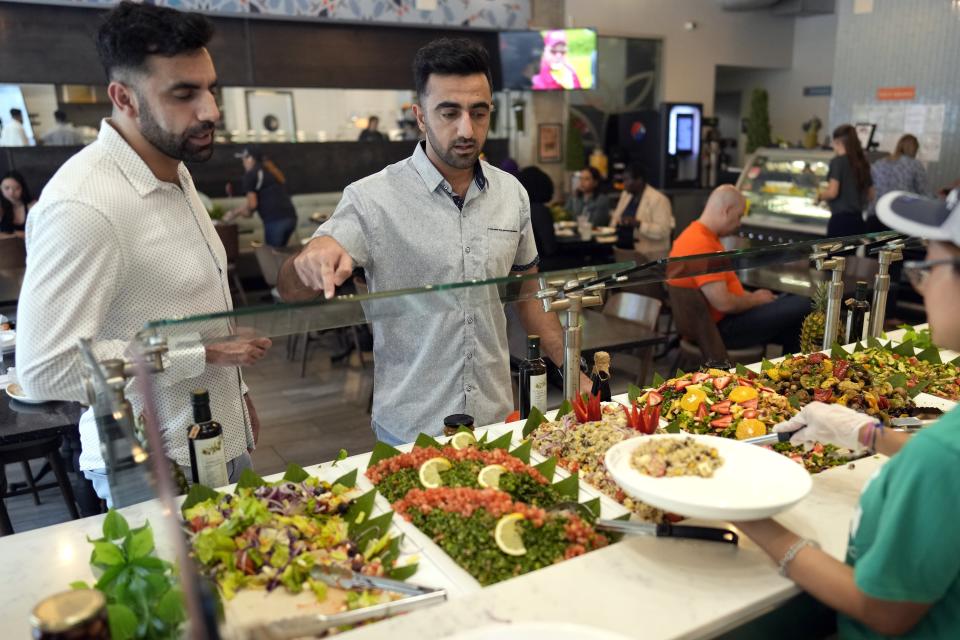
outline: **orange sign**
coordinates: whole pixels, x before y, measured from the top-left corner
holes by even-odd
[[[882,87],[877,89],[877,100],[884,101],[911,100],[915,99],[916,95],[916,86],[904,86],[902,87]]]

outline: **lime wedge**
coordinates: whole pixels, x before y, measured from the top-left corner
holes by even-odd
[[[477,440],[473,434],[467,431],[459,431],[450,439],[449,443],[455,450],[460,450],[477,445]]]
[[[519,513],[513,513],[501,517],[496,526],[494,535],[497,546],[506,554],[513,556],[520,556],[525,555],[527,551],[523,543],[518,523],[525,518],[523,514]]]
[[[440,475],[440,471],[445,471],[450,469],[451,465],[450,461],[442,457],[436,457],[428,460],[422,464],[419,470],[419,479],[422,485],[426,488],[437,488],[443,485]]]
[[[480,471],[477,478],[479,485],[483,488],[488,488],[499,489],[499,484],[500,476],[508,470],[500,464],[494,464],[485,467]]]

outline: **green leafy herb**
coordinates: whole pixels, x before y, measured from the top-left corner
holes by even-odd
[[[916,357],[922,361],[933,364],[941,364],[942,362],[940,355],[939,349],[933,346],[931,346],[920,352]]]
[[[498,449],[508,449],[511,443],[513,433],[509,431],[499,437],[485,444],[483,448],[487,450]]]
[[[352,488],[356,486],[358,472],[357,468],[336,479],[335,481],[330,484],[335,485],[340,485],[346,488]]]
[[[557,459],[555,457],[551,457],[535,467],[548,481],[551,481],[554,475],[557,463]]]
[[[572,500],[577,500],[579,497],[579,478],[577,473],[574,473],[567,478],[554,484],[553,487],[559,494]]]
[[[420,433],[417,438],[415,442],[415,446],[423,448],[431,448],[440,449],[442,448],[440,444],[437,440],[430,436],[424,433]]]
[[[628,400],[632,405],[637,399],[643,395],[643,390],[635,385],[631,384],[627,387]]]
[[[310,477],[309,475],[301,466],[291,462],[287,467],[283,479],[290,482],[298,483],[303,481]]]
[[[894,353],[906,357],[915,356],[915,350],[913,340],[909,339],[890,350]]]
[[[522,430],[523,437],[527,437],[531,433],[541,424],[547,422],[546,418],[540,410],[536,407],[532,407]]]
[[[744,377],[749,376],[750,370],[743,364],[738,362],[736,365],[735,371],[738,376]]]
[[[346,449],[341,448],[338,453],[336,459],[332,462],[331,467],[336,467],[338,463],[346,459],[349,455]]]
[[[517,458],[529,466],[532,446],[532,442],[529,440],[525,440],[524,442],[511,452],[511,455]]]
[[[266,481],[250,469],[248,468],[242,472],[236,486],[239,488],[255,488],[266,485]]]
[[[772,368],[777,367],[772,362],[764,357],[761,363],[761,371],[765,371]]]
[[[397,449],[385,443],[378,441],[374,446],[369,463],[369,466],[373,466],[382,460],[390,458],[400,454],[401,452]]]
[[[678,368],[676,371],[675,376],[676,377],[678,378],[683,376],[686,375],[684,371],[683,370]]]
[[[573,409],[572,405],[569,400],[565,400],[558,409],[554,420],[559,420],[563,416],[569,414]]]
[[[831,359],[847,359],[850,355],[840,344],[835,342],[831,348]]]
[[[203,502],[210,499],[216,499],[219,494],[215,490],[200,484],[193,484],[190,489],[185,500],[181,505],[181,513],[185,514],[187,510],[199,503]]]
[[[149,522],[138,528],[132,530],[123,516],[111,509],[102,523],[103,538],[90,541],[93,546],[90,563],[102,572],[94,587],[103,593],[107,601],[107,611],[111,636],[115,640],[133,640],[146,639],[167,640],[181,637],[181,627],[186,618],[183,595],[179,588],[172,564],[156,557],[153,532]],[[85,582],[74,582],[69,585],[74,589],[90,588]],[[197,492],[192,492],[195,500],[205,487],[201,487]]]
[[[652,384],[654,387],[658,387],[664,383],[665,379],[657,372],[655,372],[652,380]]]

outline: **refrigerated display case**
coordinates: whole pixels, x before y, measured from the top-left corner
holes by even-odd
[[[748,215],[744,218],[740,234],[750,239],[767,240],[775,243],[822,237],[826,235],[830,211],[825,203],[816,204],[816,190],[826,187],[829,164],[833,152],[820,150],[765,148],[756,151],[748,160],[736,186],[749,202]]]

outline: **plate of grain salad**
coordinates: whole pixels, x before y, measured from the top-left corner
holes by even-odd
[[[687,517],[729,521],[752,520],[770,517],[792,506],[804,498],[812,488],[811,477],[805,469],[791,460],[771,450],[744,442],[713,436],[689,434],[659,434],[626,440],[611,447],[605,455],[605,466],[617,484],[629,495],[655,507]]]

